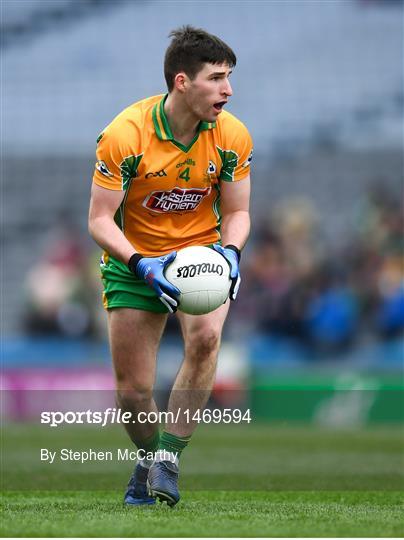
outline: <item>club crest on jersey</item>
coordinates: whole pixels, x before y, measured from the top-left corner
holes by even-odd
[[[113,173],[111,173],[107,166],[105,162],[101,160],[100,160],[96,162],[96,169],[102,174],[107,177],[113,177]]]
[[[253,149],[252,149],[247,159],[242,165],[243,168],[247,168],[246,167],[250,166],[252,160],[253,154]]]
[[[204,188],[200,189],[196,188],[182,188],[176,187],[168,191],[155,191],[148,195],[143,202],[143,207],[157,213],[184,212],[190,212],[196,210],[204,198],[209,195],[211,188]]]
[[[212,175],[216,173],[216,166],[214,162],[210,160],[209,161],[209,165],[206,171],[206,172],[208,175]]]

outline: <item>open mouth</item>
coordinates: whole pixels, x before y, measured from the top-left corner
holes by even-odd
[[[221,101],[223,102],[219,102],[215,104],[214,103],[214,107],[217,111],[221,111],[224,106],[226,103],[226,101]]]

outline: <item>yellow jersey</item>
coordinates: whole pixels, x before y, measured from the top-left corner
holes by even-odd
[[[157,256],[192,245],[207,245],[220,241],[220,181],[235,182],[248,177],[252,153],[252,140],[244,124],[227,111],[222,111],[215,123],[200,122],[197,133],[189,145],[185,146],[174,139],[164,111],[164,103],[167,95],[159,95],[142,100],[126,108],[107,126],[97,139],[97,159],[93,179],[94,183],[108,189],[125,191],[125,196],[116,214],[115,221],[136,250],[144,256]]]

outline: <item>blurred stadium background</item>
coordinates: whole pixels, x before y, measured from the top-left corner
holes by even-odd
[[[170,29],[189,22],[221,36],[237,53],[239,63],[232,76],[234,94],[228,109],[246,123],[254,139],[252,233],[242,261],[242,287],[226,327],[214,397],[216,404],[251,404],[253,419],[302,420],[329,426],[355,427],[374,422],[402,422],[404,300],[403,249],[403,2],[367,0],[211,2],[72,0],[2,0],[2,345],[3,415],[20,421],[33,417],[42,404],[15,399],[25,389],[107,389],[113,387],[98,273],[99,250],[85,232],[97,134],[126,106],[146,96],[165,92],[162,63]],[[170,320],[159,355],[158,388],[164,391],[172,381],[182,356],[175,319]]]

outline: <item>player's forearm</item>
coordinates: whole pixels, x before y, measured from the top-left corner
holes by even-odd
[[[130,258],[136,251],[132,245],[127,239],[114,221],[114,220],[107,216],[100,216],[89,220],[89,233],[98,245],[106,251],[112,256],[116,258],[125,264],[127,264]]]
[[[221,230],[221,241],[223,246],[230,244],[234,245],[241,250],[247,242],[250,230],[250,217],[248,211],[240,210],[231,213],[225,214],[222,219]]]

